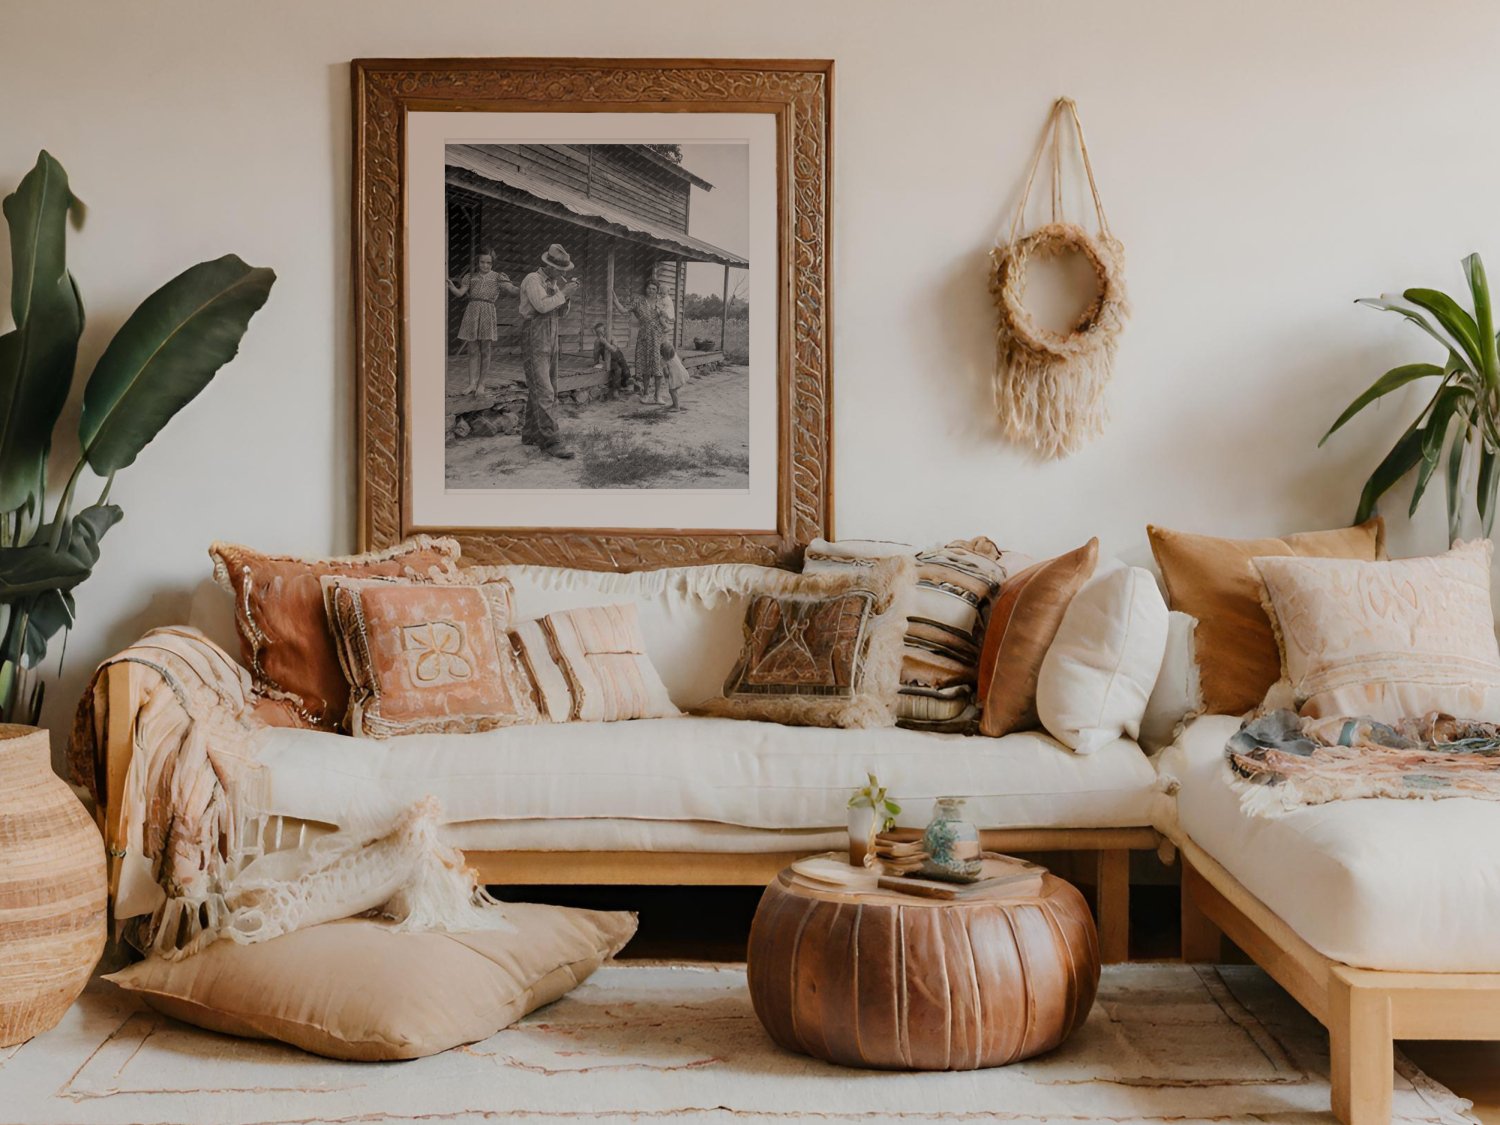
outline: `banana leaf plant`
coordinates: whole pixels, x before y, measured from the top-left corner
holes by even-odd
[[[1368,405],[1401,388],[1424,379],[1438,380],[1432,395],[1368,479],[1361,495],[1354,522],[1362,522],[1375,513],[1379,499],[1409,472],[1417,472],[1408,513],[1413,516],[1439,466],[1444,468],[1449,541],[1457,540],[1471,492],[1485,536],[1491,535],[1496,513],[1496,497],[1500,482],[1500,364],[1491,298],[1481,257],[1475,252],[1462,260],[1473,311],[1441,291],[1421,288],[1359,300],[1359,304],[1399,314],[1430,336],[1446,351],[1446,362],[1404,364],[1386,372],[1346,408],[1320,442],[1319,446]]]
[[[67,225],[83,213],[59,161],[43,150],[33,168],[2,204],[11,247],[13,329],[0,336],[0,721],[35,724],[42,708],[44,683],[33,672],[45,657],[51,640],[74,623],[74,591],[99,563],[101,539],[124,515],[108,498],[116,472],[129,466],[174,415],[194,398],[235,354],[251,317],[266,301],[276,275],[268,268],[251,268],[233,254],[190,267],[147,297],[118,330],[86,378],[76,438],[77,458],[49,513],[48,465],[58,423],[71,392],[85,315],[80,291],[66,264]],[[85,467],[104,482],[98,499],[75,510],[76,495]]]

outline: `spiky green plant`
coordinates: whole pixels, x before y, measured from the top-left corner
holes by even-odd
[[[1366,406],[1411,383],[1432,377],[1439,380],[1435,391],[1365,483],[1354,522],[1362,522],[1375,513],[1379,499],[1410,471],[1417,474],[1408,511],[1413,516],[1440,464],[1445,466],[1449,542],[1457,539],[1470,493],[1486,537],[1492,532],[1500,483],[1500,362],[1492,306],[1485,272],[1479,253],[1472,253],[1462,261],[1473,307],[1471,312],[1444,292],[1419,287],[1356,302],[1401,315],[1435,340],[1448,353],[1445,364],[1409,363],[1386,372],[1350,404],[1320,441],[1320,446]]]
[[[28,684],[28,672],[44,660],[51,639],[74,623],[74,589],[90,575],[100,556],[100,540],[124,513],[107,499],[117,470],[128,467],[174,415],[193,399],[235,354],[251,317],[265,302],[276,276],[269,268],[251,268],[233,254],[193,266],[147,297],[113,336],[85,383],[77,436],[78,456],[49,518],[47,468],[57,424],[73,385],[78,346],[85,319],[80,291],[66,265],[67,222],[82,213],[62,166],[46,151],[2,205],[10,236],[12,274],[11,313],[16,327],[0,336],[0,721],[36,723],[43,700],[42,681]],[[74,501],[85,467],[105,481],[99,499],[74,513]]]

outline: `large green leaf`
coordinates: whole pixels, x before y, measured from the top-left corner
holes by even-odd
[[[1362,492],[1354,522],[1358,524],[1368,519],[1375,513],[1378,500],[1398,481],[1422,460],[1424,431],[1414,424],[1401,437],[1371,475]]]
[[[101,477],[129,465],[173,416],[205,387],[221,366],[233,358],[252,315],[265,303],[276,275],[268,268],[251,268],[233,254],[191,267],[149,296],[120,328],[95,367],[86,387],[80,424],[80,440],[88,465]]]
[[[1446,506],[1448,522],[1448,539],[1450,544],[1456,541],[1460,531],[1463,508],[1462,480],[1465,450],[1469,443],[1474,429],[1478,424],[1479,406],[1470,407],[1465,426],[1455,436],[1450,446],[1446,474]]]
[[[1417,476],[1408,511],[1409,516],[1414,515],[1430,480],[1438,465],[1454,416],[1465,417],[1472,398],[1462,387],[1450,386],[1443,389],[1435,396],[1426,422],[1422,425],[1421,459],[1417,468]]]
[[[48,543],[34,543],[25,546],[0,548],[0,600],[9,602],[44,591],[70,589],[88,577],[91,567],[65,551],[53,549]]]
[[[1386,294],[1378,298],[1364,298],[1356,300],[1357,304],[1381,310],[1394,312],[1413,323],[1442,345],[1448,352],[1459,353],[1464,349],[1461,342],[1429,316],[1427,312],[1407,300],[1402,295]]]
[[[1463,267],[1474,304],[1476,322],[1483,352],[1485,383],[1492,389],[1500,388],[1500,354],[1497,349],[1492,303],[1487,283],[1487,276],[1480,256],[1476,251],[1463,259]]]
[[[1477,502],[1484,535],[1489,536],[1492,530],[1496,511],[1495,505],[1497,486],[1500,486],[1500,460],[1495,452],[1485,448],[1480,452],[1477,492]]]
[[[1403,293],[1405,299],[1428,311],[1448,333],[1458,340],[1475,371],[1481,373],[1484,369],[1484,355],[1477,326],[1472,316],[1448,295],[1436,290],[1424,288],[1410,288]]]
[[[12,275],[11,307],[16,328],[0,337],[0,511],[15,511],[40,493],[42,474],[54,427],[69,392],[84,317],[75,286],[66,269],[65,250],[67,215],[74,201],[62,166],[44,151],[33,168],[2,204],[11,239]]]
[[[1384,374],[1350,404],[1320,440],[1320,447],[1335,432],[1367,406],[1382,397],[1418,379],[1441,376],[1445,373],[1445,369],[1434,364],[1420,363],[1399,366]]]

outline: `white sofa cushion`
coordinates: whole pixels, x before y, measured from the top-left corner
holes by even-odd
[[[376,742],[320,732],[281,728],[258,731],[251,746],[264,771],[264,809],[272,814],[347,826],[384,822],[416,800],[435,794],[449,822],[546,818],[635,818],[713,822],[759,828],[828,828],[842,824],[847,795],[874,771],[904,805],[903,823],[920,826],[929,818],[934,797],[967,795],[972,818],[983,827],[1084,827],[1149,825],[1156,772],[1136,744],[1119,740],[1088,756],[1075,755],[1041,732],[985,739],[888,728],[859,731],[792,727],[741,720],[686,717],[603,724],[576,723],[509,728],[481,734],[414,735]]]
[[[1500,972],[1500,945],[1493,936],[1500,928],[1500,807],[1492,802],[1461,798],[1434,800],[1360,799],[1302,808],[1272,818],[1245,814],[1224,761],[1225,743],[1241,725],[1238,717],[1204,716],[1189,722],[1180,739],[1157,760],[1164,779],[1177,783],[1175,798],[1165,799],[1158,826],[1171,837],[1191,839],[1324,956],[1361,968],[1404,971]]]
[[[1037,681],[1036,704],[1041,723],[1053,736],[1077,752],[1087,754],[1119,738],[1137,739],[1149,696],[1161,668],[1168,635],[1168,610],[1152,576],[1144,569],[1113,564],[1095,574],[1074,597],[1043,660]]]

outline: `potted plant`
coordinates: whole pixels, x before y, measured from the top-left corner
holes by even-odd
[[[190,267],[147,297],[121,326],[98,359],[86,381],[77,431],[78,456],[49,513],[48,463],[59,418],[73,386],[78,345],[86,317],[79,289],[66,265],[65,242],[69,216],[82,214],[62,166],[46,151],[2,205],[11,240],[13,330],[0,336],[0,722],[35,724],[43,701],[43,683],[31,673],[45,657],[51,640],[74,622],[74,589],[89,576],[100,557],[100,540],[124,516],[120,506],[107,502],[113,480],[236,353],[251,316],[265,303],[276,275],[268,268],[252,268],[232,254]],[[85,468],[104,481],[98,499],[75,510],[76,494]]]
[[[0,954],[0,1047],[20,1042],[54,1025],[82,989],[105,943],[106,871],[101,834],[75,796],[52,770],[49,738],[34,725],[44,700],[41,682],[27,683],[55,636],[74,622],[73,592],[98,562],[102,537],[123,515],[108,499],[112,481],[235,354],[251,317],[265,302],[275,278],[270,269],[250,267],[233,255],[194,265],[147,297],[116,332],[84,383],[75,462],[49,511],[48,465],[57,424],[72,387],[85,313],[78,287],[65,264],[67,218],[82,213],[61,164],[44,152],[2,206],[11,239],[13,329],[0,336],[0,843],[0,927],[39,936]],[[85,467],[104,481],[97,500],[74,510]]]
[[[880,784],[875,774],[871,772],[867,774],[867,784],[854,792],[847,802],[850,863],[857,866],[862,865],[865,857],[873,847],[876,834],[894,827],[896,817],[901,811],[901,807],[889,798],[886,787]]]
[[[1409,384],[1424,379],[1438,379],[1435,390],[1364,485],[1354,522],[1359,523],[1374,515],[1379,499],[1411,470],[1417,473],[1408,514],[1414,514],[1438,466],[1443,465],[1450,543],[1459,537],[1465,510],[1476,510],[1485,536],[1491,534],[1496,512],[1496,495],[1500,485],[1500,421],[1500,364],[1492,306],[1483,264],[1477,252],[1463,259],[1472,312],[1444,292],[1419,287],[1356,302],[1401,315],[1443,347],[1445,362],[1404,364],[1387,371],[1346,408],[1322,439],[1320,446],[1366,406]]]

